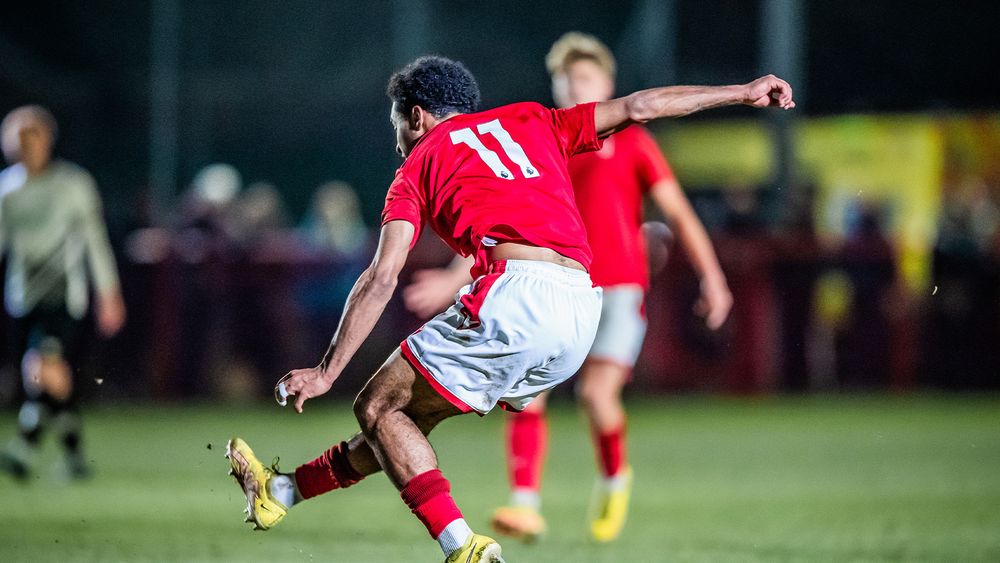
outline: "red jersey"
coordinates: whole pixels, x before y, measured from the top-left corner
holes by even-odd
[[[576,204],[567,164],[570,156],[602,147],[595,130],[593,102],[567,109],[550,109],[536,103],[525,102],[509,105],[482,112],[454,116],[440,123],[420,139],[397,172],[387,194],[381,221],[406,220],[415,226],[414,243],[420,234],[423,222],[428,222],[437,234],[458,254],[477,257],[471,272],[475,278],[487,272],[486,248],[503,242],[512,242],[548,248],[577,261],[589,270],[592,258],[585,228]]]
[[[631,126],[605,140],[602,150],[576,156],[570,160],[569,167],[578,207],[584,221],[594,256],[591,268],[591,278],[596,285],[604,287],[625,284],[636,284],[648,289],[649,279],[645,242],[641,232],[644,194],[657,182],[674,177],[673,173],[650,134],[643,127]]]

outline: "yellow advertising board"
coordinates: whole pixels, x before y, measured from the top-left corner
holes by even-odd
[[[875,204],[885,212],[886,226],[896,245],[901,275],[912,290],[920,290],[929,284],[930,258],[938,225],[946,156],[946,120],[922,115],[849,115],[801,120],[792,125],[793,144],[796,157],[795,176],[800,184],[811,184],[816,190],[815,220],[820,235],[835,238],[844,234],[851,211],[859,206]],[[772,135],[766,121],[739,121],[676,123],[660,132],[660,139],[682,183],[692,189],[709,186],[726,189],[738,189],[769,184],[775,167]],[[997,142],[1000,146],[1000,120],[993,119]],[[952,121],[951,128],[956,131],[964,130]],[[990,161],[980,155],[979,162]]]

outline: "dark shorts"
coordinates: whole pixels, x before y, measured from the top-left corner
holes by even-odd
[[[22,317],[11,319],[10,342],[10,349],[13,359],[18,362],[28,350],[34,349],[44,353],[49,352],[59,353],[72,366],[76,368],[84,333],[84,319],[74,319],[62,306],[40,305]]]

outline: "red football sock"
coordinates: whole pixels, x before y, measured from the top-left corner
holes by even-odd
[[[507,424],[508,470],[511,487],[515,489],[527,489],[536,491],[540,489],[543,469],[547,446],[547,423],[544,413],[532,412],[521,412],[509,415]]]
[[[403,500],[426,527],[431,536],[436,539],[447,526],[454,521],[463,517],[450,493],[450,483],[437,468],[418,475],[409,481],[400,493]]]
[[[606,477],[612,477],[618,474],[625,464],[626,456],[625,431],[625,426],[623,425],[619,428],[609,432],[605,432],[593,431],[593,437],[597,453],[598,461],[602,474]]]
[[[346,488],[362,480],[365,476],[358,472],[351,466],[347,456],[348,446],[347,441],[334,445],[317,458],[296,468],[294,476],[297,488],[302,497],[306,499],[340,488]]]

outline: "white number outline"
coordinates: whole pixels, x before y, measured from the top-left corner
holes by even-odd
[[[515,141],[503,127],[498,118],[494,120],[477,125],[477,131],[481,134],[491,134],[499,143],[506,156],[520,168],[521,172],[525,178],[535,178],[540,176],[538,170],[529,160],[521,145]],[[514,180],[514,175],[503,163],[496,152],[487,148],[471,128],[463,128],[451,132],[450,137],[453,144],[465,144],[474,150],[487,166],[501,179]]]

